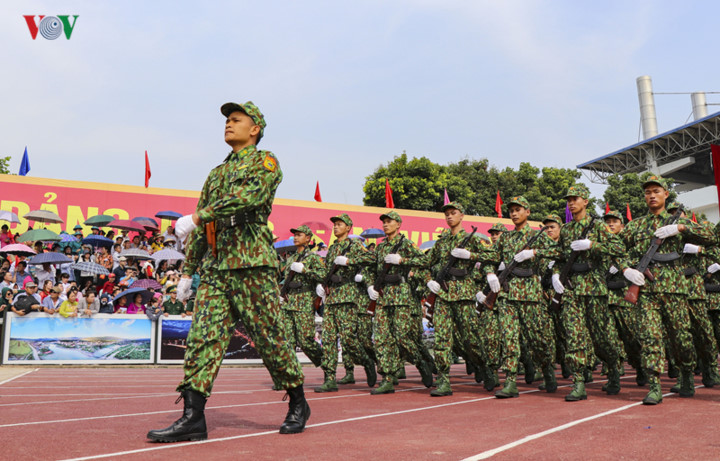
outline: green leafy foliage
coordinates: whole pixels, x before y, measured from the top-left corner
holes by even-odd
[[[0,174],[10,174],[9,166],[9,162],[11,158],[12,157],[9,156],[5,157],[0,157]]]

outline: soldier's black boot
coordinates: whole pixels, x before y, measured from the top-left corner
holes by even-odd
[[[524,364],[525,370],[524,379],[527,384],[532,384],[535,378],[536,374],[535,366],[532,360],[530,359]]]
[[[616,364],[610,364],[608,367],[608,378],[607,385],[604,390],[609,395],[615,395],[619,394],[621,388],[620,379],[620,371],[619,369],[620,365]]]
[[[679,392],[679,396],[685,398],[689,397],[693,397],[695,393],[694,380],[694,369],[681,369],[681,380],[682,378],[681,386]]]
[[[591,368],[587,367],[583,369],[583,379],[584,383],[592,383],[594,380],[593,375],[593,371]]]
[[[439,373],[437,379],[437,387],[430,392],[431,397],[448,396],[453,394],[449,381],[448,373]]]
[[[304,431],[306,423],[310,417],[311,411],[308,403],[307,403],[302,385],[288,390],[284,400],[289,396],[289,408],[285,419],[279,431],[280,434],[289,434],[300,433]]]
[[[484,386],[485,390],[489,392],[496,388],[500,386],[500,382],[497,370],[487,367],[485,371],[485,375],[486,377],[484,381]]]
[[[649,393],[646,396],[643,400],[642,403],[646,405],[656,405],[661,403],[663,398],[658,374],[655,372],[647,369],[646,373],[648,377],[648,381],[650,389]]]
[[[636,371],[636,384],[641,387],[647,385],[648,381],[648,377],[645,370],[642,368],[638,368]]]
[[[366,373],[367,381],[367,385],[370,387],[374,387],[377,381],[377,375],[375,367],[375,363],[370,360],[364,365],[364,368]]]
[[[432,365],[424,360],[422,360],[418,363],[417,368],[420,373],[423,385],[428,388],[432,386],[433,382]]]
[[[191,389],[187,389],[182,391],[181,395],[176,402],[184,398],[184,405],[183,416],[168,427],[164,429],[149,431],[147,435],[148,439],[158,442],[168,442],[191,441],[203,440],[207,439],[207,431],[204,413],[206,398],[200,393]]]
[[[668,376],[671,378],[675,378],[679,377],[680,373],[680,371],[675,365],[674,360],[670,359],[668,361]]]
[[[572,374],[571,370],[565,362],[564,359],[561,363],[561,372],[562,376],[564,379],[568,379]]]
[[[702,376],[702,381],[703,385],[707,388],[711,388],[717,385],[720,385],[720,374],[718,374],[717,366],[709,366],[704,369]]]
[[[676,383],[670,388],[670,392],[675,393],[679,393],[680,389],[682,385],[682,373],[681,373],[677,376]]]
[[[539,390],[544,390],[548,393],[552,393],[556,392],[557,388],[557,384],[556,380],[555,371],[553,364],[550,364],[543,368],[543,389]]]
[[[403,365],[401,368],[396,371],[395,376],[398,379],[406,379],[407,377],[406,373],[405,368]]]

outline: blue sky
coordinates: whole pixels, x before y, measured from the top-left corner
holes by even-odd
[[[312,200],[316,180],[326,202],[362,204],[364,178],[404,150],[411,156],[426,156],[438,163],[450,163],[465,157],[487,157],[495,166],[516,168],[523,160],[538,166],[570,167],[638,142],[639,115],[635,78],[650,74],[656,91],[718,91],[718,61],[710,58],[720,4],[709,2],[580,2],[415,0],[346,2],[320,1],[289,2],[77,1],[7,1],[0,6],[0,88],[2,92],[0,156],[11,155],[11,169],[16,173],[26,144],[31,158],[31,176],[143,185],[144,151],[148,149],[153,173],[150,186],[199,190],[209,170],[221,162],[229,150],[223,141],[223,119],[218,110],[222,102],[253,100],[265,114],[269,125],[260,147],[276,152],[285,175],[277,197]],[[24,14],[79,14],[71,39],[31,40]],[[656,96],[660,132],[685,124],[691,113],[690,95]],[[717,95],[708,95],[710,104],[720,101]]]
[[[150,339],[152,323],[148,318],[134,319],[115,319],[103,318],[85,319],[81,318],[73,319],[60,318],[56,317],[47,318],[14,318],[12,322],[12,338],[32,339],[39,338],[99,337],[106,336],[128,339]]]

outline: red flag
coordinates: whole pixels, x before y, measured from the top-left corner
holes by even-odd
[[[499,193],[499,190],[497,190],[495,209],[496,213],[497,211],[498,218],[502,218],[502,209],[501,207],[504,202],[503,201]]]
[[[145,187],[148,188],[149,184],[149,180],[151,176],[151,172],[148,155],[147,150],[145,152]]]
[[[320,192],[319,185],[319,181],[317,181],[316,186],[316,188],[314,196],[315,201],[320,202],[322,202],[321,194]]]
[[[606,202],[605,213],[606,214],[610,213],[611,210],[608,202],[607,204]]]
[[[720,146],[716,145],[711,145],[712,159],[716,187],[718,191],[718,195],[719,203],[720,205]]]
[[[632,220],[632,217],[628,202],[627,204],[626,202],[626,217],[628,222]]]
[[[696,223],[698,222],[696,216],[695,212],[693,212],[692,217],[692,221]]]
[[[386,207],[389,208],[394,208],[394,203],[392,195],[392,190],[390,187],[388,179],[386,177],[385,193]]]

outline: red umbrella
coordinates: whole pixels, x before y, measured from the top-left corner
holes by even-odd
[[[145,233],[146,231],[145,227],[140,223],[130,220],[120,220],[116,219],[107,224],[107,227],[121,229],[131,231],[136,231],[141,233]]]

